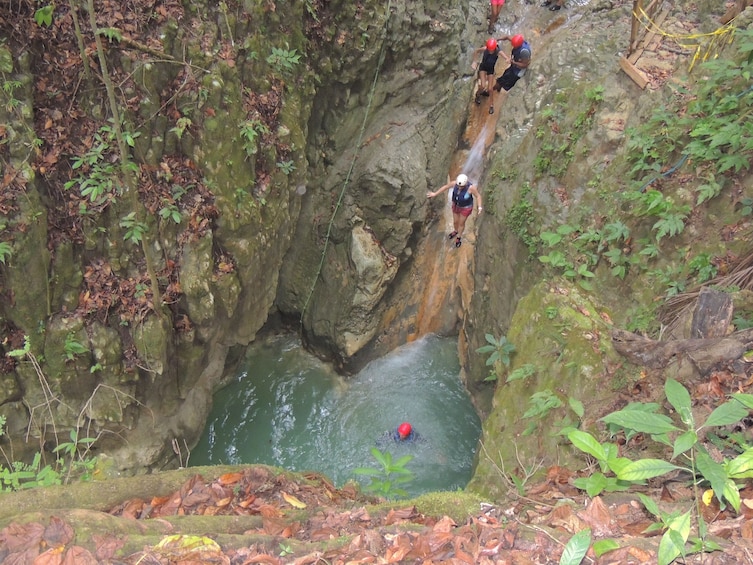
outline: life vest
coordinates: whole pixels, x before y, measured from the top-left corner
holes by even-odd
[[[494,51],[490,53],[487,49],[484,49],[482,57],[481,66],[483,68],[494,68],[497,62],[500,49],[498,46]]]
[[[532,56],[532,50],[529,43],[524,40],[523,44],[517,48],[513,48],[512,52],[512,57],[514,61],[520,61],[522,51],[527,50],[529,54],[529,61]],[[516,68],[516,72],[518,77],[522,77],[525,73],[527,69]]]
[[[461,187],[456,184],[453,188],[452,196],[452,200],[455,205],[459,207],[464,208],[473,206],[473,196],[469,193],[469,189],[473,185],[469,183],[465,186]]]

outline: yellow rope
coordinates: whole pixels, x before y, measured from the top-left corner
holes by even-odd
[[[307,309],[322,271],[336,214],[340,207],[357,159],[361,146],[371,108],[378,79],[385,57],[387,41],[383,41],[373,81],[369,95],[368,102],[359,134],[357,145],[357,149],[354,153],[348,172],[342,186],[336,205],[329,222],[323,250],[318,268],[309,293],[300,314],[300,323],[302,328],[304,316]],[[390,20],[391,12],[391,0],[388,0],[386,11],[387,17],[385,24],[385,29]]]
[[[693,50],[694,54],[688,71],[692,70],[698,60],[706,61],[712,54],[716,57],[724,45],[732,42],[736,28],[733,24],[734,20],[708,33],[678,34],[670,33],[662,29],[641,7],[638,12],[633,11],[633,16],[648,32],[652,32],[673,40],[683,48]],[[698,40],[691,44],[684,43],[684,41]]]

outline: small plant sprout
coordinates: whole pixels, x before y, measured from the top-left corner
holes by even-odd
[[[12,249],[9,243],[5,242],[0,242],[0,263],[6,264],[7,260],[11,257],[12,253]]]
[[[271,65],[279,68],[285,71],[293,71],[300,62],[301,55],[294,49],[292,50],[273,47],[272,52],[267,58],[267,62]]]
[[[413,473],[405,467],[413,459],[413,455],[406,455],[394,460],[391,453],[387,451],[383,452],[373,446],[370,451],[375,460],[380,464],[380,468],[355,468],[354,474],[370,477],[371,481],[364,489],[389,499],[407,497],[407,492],[400,486],[412,481],[414,477]]]
[[[140,244],[143,239],[144,234],[147,232],[147,228],[146,224],[137,220],[135,212],[131,212],[120,220],[120,226],[126,229],[124,236],[124,241],[129,241],[135,244]]]
[[[84,354],[90,351],[82,344],[75,339],[73,332],[69,332],[66,337],[64,345],[64,349],[66,358],[70,361],[74,360],[76,356]]]
[[[247,156],[255,155],[258,151],[258,144],[257,140],[259,136],[269,134],[270,132],[269,128],[263,123],[256,119],[243,121],[240,126],[240,132],[243,142],[243,148]]]
[[[192,120],[185,116],[181,116],[177,121],[175,127],[171,128],[171,132],[175,133],[178,139],[182,139],[183,134],[192,126]]]
[[[276,162],[277,167],[287,176],[291,174],[296,168],[293,160],[289,160],[287,161]]]
[[[495,381],[504,374],[505,370],[510,367],[511,355],[515,350],[515,346],[512,343],[508,342],[505,336],[501,336],[498,340],[491,334],[484,334],[487,344],[476,349],[476,352],[482,354],[488,353],[490,354],[486,361],[485,365],[493,367],[490,374],[484,381]]]

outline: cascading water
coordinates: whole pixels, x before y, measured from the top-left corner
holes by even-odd
[[[327,365],[305,352],[296,337],[279,336],[251,346],[244,368],[234,380],[215,395],[215,405],[203,437],[191,454],[190,465],[262,463],[299,471],[320,471],[339,486],[354,477],[353,470],[358,467],[380,467],[369,452],[373,446],[389,452],[396,458],[408,454],[415,457],[406,467],[414,474],[414,480],[404,487],[412,496],[430,491],[462,489],[471,477],[476,444],[480,435],[480,421],[460,380],[456,340],[429,335],[397,349],[385,357],[373,361],[354,377],[341,378]],[[398,444],[386,436],[403,421],[409,421],[420,435],[420,441]]]

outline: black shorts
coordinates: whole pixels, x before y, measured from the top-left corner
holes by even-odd
[[[516,83],[520,78],[515,67],[509,66],[504,72],[501,76],[496,79],[497,91],[503,89],[508,92]]]
[[[497,65],[492,65],[490,69],[489,66],[484,66],[482,63],[478,68],[478,72],[485,72],[489,75],[493,75],[495,72],[495,66]]]

